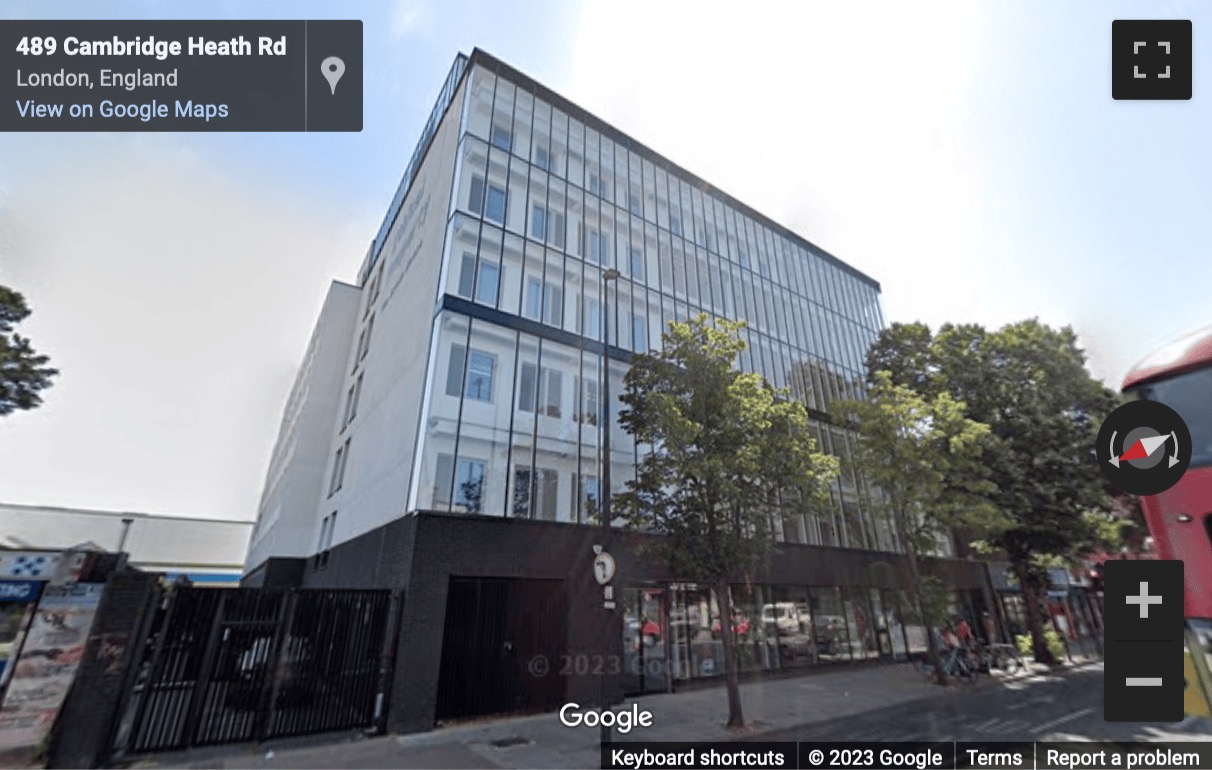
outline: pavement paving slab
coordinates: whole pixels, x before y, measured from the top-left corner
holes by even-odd
[[[727,741],[763,739],[773,735],[787,736],[829,724],[860,724],[865,715],[924,712],[927,701],[944,704],[951,699],[971,697],[971,693],[1005,689],[1009,697],[1032,682],[1056,681],[1066,676],[1064,672],[1029,671],[1016,677],[982,677],[981,685],[942,689],[930,684],[913,665],[899,664],[806,673],[802,676],[748,682],[741,685],[741,697],[748,726],[740,731],[726,729],[727,705],[722,685],[628,699],[653,714],[653,726],[613,736],[616,741]],[[225,755],[195,756],[187,752],[147,758],[135,764],[138,768],[167,767],[212,770],[279,768],[592,768],[600,766],[599,729],[563,726],[555,712],[453,725],[418,734],[360,738],[332,744],[255,751],[248,747]],[[919,702],[922,708],[906,709],[906,705]]]

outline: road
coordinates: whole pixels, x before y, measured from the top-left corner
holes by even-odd
[[[1168,741],[1212,739],[1212,731],[1205,723],[1186,727],[1172,724],[1150,725],[1105,722],[1102,717],[1103,681],[1102,663],[1059,676],[1039,675],[1012,680],[999,685],[987,681],[975,691],[959,686],[945,698],[914,704],[909,709],[903,705],[760,736],[762,741],[990,741],[1139,740]]]

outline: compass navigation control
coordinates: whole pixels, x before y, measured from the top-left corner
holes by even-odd
[[[1161,403],[1152,401],[1133,401],[1120,406],[1109,415],[1099,431],[1096,448],[1100,470],[1115,487],[1134,495],[1154,495],[1165,491],[1178,482],[1190,463],[1191,439],[1189,430],[1177,412]]]

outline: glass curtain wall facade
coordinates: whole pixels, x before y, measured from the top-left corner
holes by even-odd
[[[410,494],[409,508],[572,522],[591,522],[599,496],[603,359],[608,360],[612,413],[616,414],[629,353],[657,348],[667,323],[703,313],[749,322],[741,366],[788,390],[818,414],[833,400],[861,395],[863,356],[882,325],[877,284],[729,199],[534,84],[520,84],[474,64],[464,93],[458,146],[424,403]],[[860,481],[846,477],[835,486],[832,509],[810,519],[798,517],[779,522],[779,538],[787,542],[895,551],[892,533],[868,514]],[[638,445],[611,420],[612,491],[622,491],[647,447]],[[816,419],[812,428],[824,450],[845,455],[853,437]],[[607,283],[602,274],[612,267],[621,274]]]

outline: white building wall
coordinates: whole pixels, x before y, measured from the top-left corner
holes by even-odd
[[[216,572],[239,573],[253,526],[252,522],[164,516],[143,513],[115,512],[35,506],[0,504],[0,545],[25,550],[61,550],[90,543],[106,551],[117,551],[121,542],[125,519],[132,521],[122,549],[127,552],[132,566],[153,571],[210,573]]]
[[[362,289],[344,283],[332,282],[285,408],[278,438],[272,454],[259,508],[257,522],[244,564],[249,572],[270,556],[289,557],[305,556],[314,552],[313,532],[316,526],[316,502],[327,489],[328,449],[334,421],[345,406],[343,386],[362,295]]]
[[[339,544],[402,516],[407,511],[407,497],[433,319],[433,306],[437,298],[447,214],[449,210],[463,98],[463,87],[457,92],[410,187],[397,218],[386,237],[380,258],[367,274],[368,287],[380,280],[375,303],[361,308],[346,364],[340,368],[343,393],[364,376],[356,417],[343,427],[343,415],[336,416],[327,453],[327,470],[311,536],[309,553],[314,553],[321,542],[324,519],[336,513],[335,526],[325,542]],[[350,447],[339,489],[329,494],[338,449],[344,450],[347,440]],[[373,317],[373,326],[360,361],[358,342]]]

